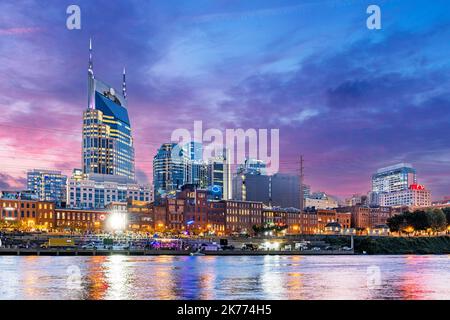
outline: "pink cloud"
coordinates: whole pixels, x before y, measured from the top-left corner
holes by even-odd
[[[38,32],[42,30],[42,28],[32,27],[18,27],[16,28],[6,28],[0,29],[0,35],[14,35],[27,34],[34,33]]]

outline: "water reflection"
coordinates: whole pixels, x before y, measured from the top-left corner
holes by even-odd
[[[133,257],[116,255],[105,257],[0,257],[0,299],[215,299],[450,299],[450,261],[449,256],[269,256],[218,257],[208,256],[186,257],[168,256],[146,257]],[[370,280],[375,271],[376,281]]]

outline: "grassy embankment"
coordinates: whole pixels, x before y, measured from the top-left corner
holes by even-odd
[[[355,253],[361,253],[365,251],[369,254],[450,254],[450,236],[422,237],[369,237],[359,236],[354,238]],[[339,244],[342,242],[348,245],[349,240],[344,238],[340,237],[332,239],[328,238],[327,241],[335,244]]]

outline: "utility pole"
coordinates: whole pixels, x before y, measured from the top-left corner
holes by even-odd
[[[300,158],[300,173],[299,177],[300,189],[300,200],[299,207],[300,205],[300,210],[303,210],[304,208],[304,164],[303,155],[301,155]]]

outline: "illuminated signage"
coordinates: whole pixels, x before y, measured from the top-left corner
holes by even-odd
[[[424,185],[416,184],[411,184],[409,188],[412,190],[425,190],[425,186]]]

